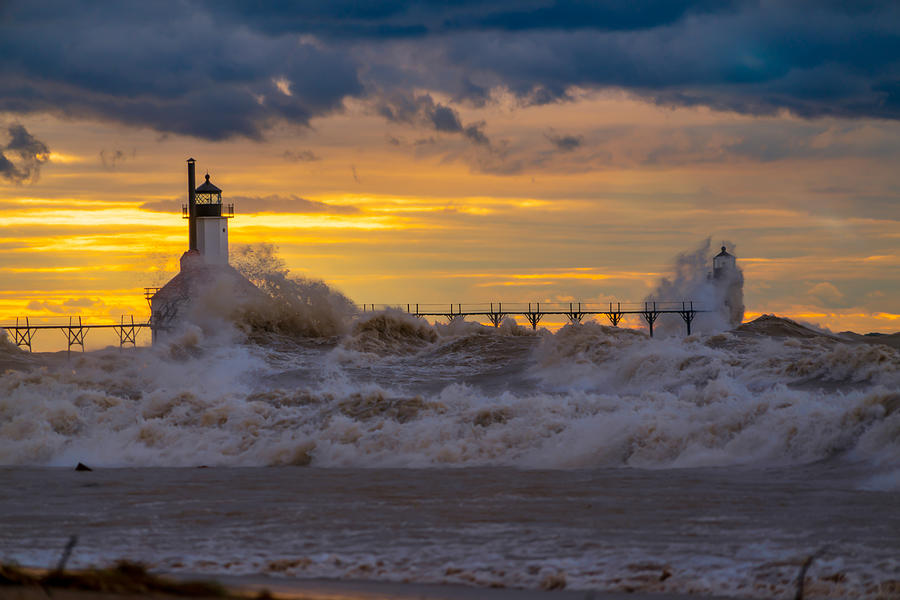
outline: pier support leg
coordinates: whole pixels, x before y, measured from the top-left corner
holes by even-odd
[[[16,325],[13,329],[14,337],[14,341],[17,347],[27,347],[29,352],[32,352],[32,340],[35,330],[31,328],[28,317],[24,318],[25,323],[24,327],[20,326],[18,316],[16,320]]]
[[[118,333],[120,341],[120,350],[126,343],[131,343],[133,347],[136,347],[136,327],[134,323],[133,315],[130,316],[130,324],[127,324],[124,319],[124,314],[120,318],[120,325],[114,328],[117,333]]]
[[[656,302],[644,302],[645,306],[642,315],[648,324],[650,337],[653,337],[654,333],[654,323],[658,318],[660,313],[657,311]]]
[[[543,315],[540,311],[540,303],[537,303],[537,307],[535,311],[532,311],[531,303],[529,303],[528,311],[529,312],[525,313],[526,318],[531,325],[534,331],[537,327],[537,326]]]
[[[66,334],[67,338],[67,357],[70,357],[72,346],[81,346],[83,353],[84,351],[84,338],[87,330],[83,327],[80,315],[77,319],[77,324],[73,321],[73,317],[69,317],[69,326],[62,328]]]
[[[465,317],[462,315],[461,304],[458,304],[456,312],[454,312],[454,305],[451,303],[449,306],[449,312],[444,315],[448,320],[448,323],[452,323],[457,320]]]
[[[623,314],[621,310],[621,302],[617,303],[617,307],[614,309],[611,302],[609,304],[609,311],[604,313],[605,315],[610,321],[613,327],[617,327],[622,318]]]
[[[691,335],[691,326],[695,316],[696,312],[693,308],[693,301],[687,302],[682,301],[682,309],[679,313],[685,323],[686,327],[686,335],[689,336]]]
[[[569,311],[565,314],[569,320],[570,324],[580,324],[582,320],[585,315],[581,310],[581,303],[579,302],[576,309],[573,303],[569,303]]]
[[[502,303],[498,304],[498,308],[495,312],[492,302],[490,306],[490,311],[487,315],[490,322],[495,328],[499,327],[499,326],[503,319],[506,315],[502,311]]]

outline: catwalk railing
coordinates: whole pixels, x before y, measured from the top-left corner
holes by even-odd
[[[689,300],[683,301],[650,301],[637,303],[619,302],[593,303],[572,302],[490,303],[467,304],[363,304],[358,307],[361,312],[375,312],[390,309],[403,311],[417,317],[443,317],[451,321],[467,317],[484,317],[495,327],[499,326],[503,319],[509,316],[523,316],[534,330],[545,316],[554,315],[564,316],[572,323],[580,323],[585,316],[592,315],[605,316],[613,326],[617,327],[624,315],[639,315],[647,324],[651,338],[654,332],[654,326],[659,317],[664,314],[674,314],[681,317],[685,325],[687,335],[691,335],[691,327],[696,314],[709,311]]]
[[[88,332],[95,329],[113,329],[118,336],[120,348],[128,344],[136,347],[137,332],[142,328],[150,327],[150,322],[135,322],[133,316],[121,316],[119,323],[84,323],[81,316],[68,317],[68,323],[48,323],[44,320],[33,320],[28,317],[17,317],[14,324],[0,324],[0,328],[12,333],[13,341],[18,347],[24,347],[31,351],[33,338],[38,331],[45,330],[59,330],[65,335],[67,346],[67,353],[71,353],[73,347],[80,346],[83,353],[85,338]]]

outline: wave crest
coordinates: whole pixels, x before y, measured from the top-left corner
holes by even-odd
[[[438,335],[434,328],[421,319],[396,310],[390,310],[359,320],[354,326],[351,334],[343,343],[344,347],[351,350],[382,355],[389,354],[413,354],[438,340]]]

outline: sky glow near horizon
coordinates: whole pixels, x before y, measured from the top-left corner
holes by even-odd
[[[24,316],[147,314],[142,288],[161,285],[173,275],[188,234],[181,214],[189,155],[236,206],[229,233],[231,245],[274,243],[293,274],[323,279],[359,303],[640,301],[670,269],[676,254],[693,251],[704,239],[731,241],[745,274],[747,317],[774,313],[840,330],[900,331],[900,11],[888,1],[848,11],[822,3],[791,9],[776,3],[649,2],[633,12],[614,3],[421,4],[387,3],[363,12],[306,2],[294,15],[256,13],[239,3],[185,2],[103,12],[48,5],[39,10],[12,1],[0,8],[0,320]],[[190,52],[195,39],[210,39],[208,47]],[[35,36],[49,46],[37,53]]]

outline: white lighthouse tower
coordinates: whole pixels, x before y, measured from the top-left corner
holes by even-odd
[[[208,172],[205,177],[205,182],[195,189],[196,247],[203,259],[204,264],[211,265],[223,265],[228,264],[228,219],[233,217],[233,208],[224,213],[222,201],[222,190],[211,183]]]

